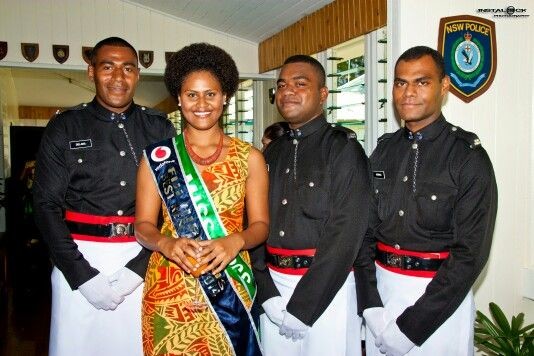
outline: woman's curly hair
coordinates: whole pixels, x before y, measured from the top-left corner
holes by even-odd
[[[208,71],[217,78],[226,97],[227,103],[235,93],[238,87],[239,81],[239,75],[236,64],[231,56],[221,48],[207,43],[195,43],[182,48],[173,54],[167,64],[164,75],[164,80],[170,95],[176,100],[181,90],[182,85],[185,79],[190,73],[198,71]]]

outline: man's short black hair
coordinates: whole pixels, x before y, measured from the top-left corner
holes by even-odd
[[[284,61],[284,65],[292,63],[306,63],[311,65],[316,71],[318,75],[320,87],[324,87],[326,82],[326,74],[324,68],[319,61],[312,57],[311,56],[299,54],[300,55],[294,55],[289,57]]]
[[[437,51],[429,47],[425,46],[417,46],[410,48],[403,53],[398,59],[395,65],[395,69],[400,61],[407,61],[416,60],[421,58],[427,55],[431,57],[435,64],[440,74],[440,79],[445,78],[445,67],[443,58],[441,54]]]
[[[286,121],[282,121],[280,122],[276,122],[267,127],[264,131],[264,132],[263,136],[269,140],[273,140],[285,134],[285,132],[289,130],[289,125]]]
[[[137,52],[131,44],[125,40],[119,37],[109,37],[102,40],[97,43],[93,48],[91,52],[91,64],[94,65],[96,64],[95,61],[99,50],[104,46],[125,47],[131,49],[131,50],[135,56],[137,65],[138,57]]]
[[[164,75],[164,80],[170,95],[176,100],[181,90],[184,81],[190,73],[198,71],[208,71],[217,78],[226,97],[226,101],[229,102],[230,98],[234,95],[238,87],[239,81],[239,73],[236,65],[232,57],[222,49],[216,46],[206,43],[194,43],[181,49],[172,55],[167,64]]]

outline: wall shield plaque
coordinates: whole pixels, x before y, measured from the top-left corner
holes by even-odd
[[[450,92],[466,103],[470,102],[488,90],[492,83],[496,72],[497,62],[495,22],[484,18],[467,15],[447,17],[441,19],[439,27],[438,50],[443,56],[445,65],[445,72],[450,78]]]
[[[172,56],[173,56],[175,52],[165,52],[165,62],[168,63],[168,62]]]
[[[61,63],[62,64],[68,59],[69,55],[69,46],[67,45],[53,45],[53,55],[57,62]]]
[[[0,60],[1,60],[7,55],[8,45],[6,41],[0,41]]]
[[[140,50],[139,53],[139,60],[141,64],[144,68],[148,68],[152,65],[154,57],[154,52],[152,51],[146,51]]]
[[[38,57],[39,53],[39,44],[35,43],[21,43],[21,51],[23,56],[27,61],[32,62]]]
[[[89,47],[83,46],[82,49],[82,57],[85,62],[89,65],[91,64],[91,55],[93,47]]]

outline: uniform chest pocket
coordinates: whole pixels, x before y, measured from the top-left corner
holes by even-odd
[[[373,192],[377,206],[377,210],[380,220],[384,221],[388,216],[390,209],[389,199],[390,187],[390,179],[383,179],[373,178],[373,186],[374,192]]]
[[[322,176],[313,176],[303,181],[298,188],[298,197],[301,211],[308,218],[316,219],[327,218],[329,211],[328,192],[325,188],[326,184]]]
[[[429,230],[443,232],[452,230],[452,221],[454,205],[457,193],[457,189],[443,184],[430,182],[419,182],[415,196],[417,209],[417,223],[422,227]]]
[[[69,175],[69,181],[73,188],[80,191],[90,191],[101,182],[105,173],[100,164],[102,162],[101,151],[96,149],[78,149],[76,150],[70,150],[66,152],[65,159]]]

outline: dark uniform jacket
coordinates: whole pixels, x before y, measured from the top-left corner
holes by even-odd
[[[269,171],[270,188],[269,193],[270,217],[270,230],[267,244],[275,247],[289,249],[316,249],[314,260],[306,274],[301,278],[287,306],[289,312],[307,325],[311,325],[321,316],[345,281],[362,242],[367,225],[370,194],[367,158],[353,132],[341,127],[333,127],[321,116],[271,142],[265,153]],[[263,259],[254,262],[260,303],[280,294],[273,282]]]
[[[374,195],[370,217],[370,228],[355,265],[359,313],[368,308],[382,305],[376,286],[374,251],[377,240],[400,249],[424,252],[438,252],[447,251],[451,254],[443,263],[421,297],[398,317],[397,323],[401,331],[415,344],[420,345],[455,311],[464,299],[487,261],[490,249],[497,208],[497,189],[492,165],[477,136],[450,124],[441,116],[438,120],[416,133],[401,129],[394,133],[383,135],[370,159]]]
[[[137,166],[142,157],[142,151],[148,144],[173,136],[175,132],[174,127],[164,114],[152,109],[141,107],[133,103],[123,114],[115,114],[102,107],[95,98],[91,103],[77,106],[66,110],[51,119],[43,135],[37,159],[34,199],[36,221],[41,232],[48,245],[53,262],[63,273],[71,288],[75,289],[99,273],[83,256],[72,239],[63,218],[65,210],[101,216],[134,216]],[[150,252],[144,248],[138,256],[125,265],[144,278]]]

